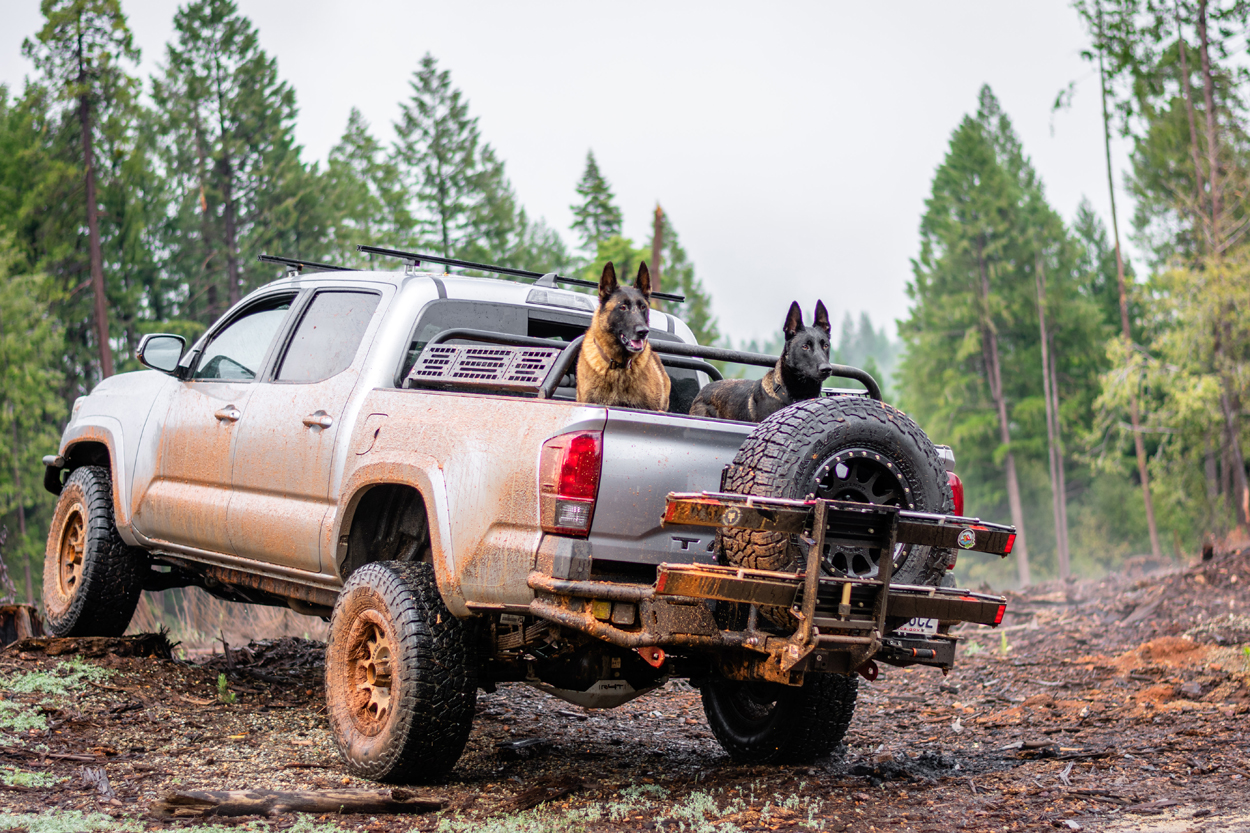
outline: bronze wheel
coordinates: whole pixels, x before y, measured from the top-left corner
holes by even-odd
[[[349,696],[351,704],[350,716],[358,728],[367,735],[378,735],[390,716],[394,681],[392,675],[393,639],[379,613],[373,610],[365,610],[353,624],[348,636],[348,652]]]
[[[467,741],[475,709],[477,682],[477,664],[473,622],[458,619],[443,605],[430,564],[389,561],[366,564],[351,574],[341,591],[332,616],[326,654],[326,704],[332,734],[352,773],[374,780],[403,783],[439,781],[453,768]]]
[[[84,510],[81,503],[75,502],[69,511],[61,536],[58,561],[59,566],[58,575],[59,588],[64,597],[70,597],[81,582],[83,570],[83,560],[86,537]]]
[[[64,485],[51,523],[45,556],[42,594],[49,631],[58,636],[119,636],[127,629],[141,593],[141,571],[145,561],[141,551],[127,546],[114,525],[112,485],[108,470],[102,467],[86,466],[75,470]]]

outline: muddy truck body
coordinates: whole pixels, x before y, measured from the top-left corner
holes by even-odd
[[[76,402],[56,454],[46,458],[46,488],[60,496],[48,543],[43,588],[49,628],[58,635],[112,635],[126,630],[141,591],[196,586],[230,601],[279,605],[330,620],[325,691],[332,731],[352,771],[381,781],[439,779],[456,764],[470,729],[477,689],[520,680],[587,708],[613,707],[679,676],[700,687],[712,731],[733,757],[758,762],[803,761],[832,751],[852,719],[858,674],[874,678],[878,662],[952,667],[958,622],[999,623],[1005,601],[945,586],[957,551],[1010,552],[1013,530],[964,517],[949,449],[936,449],[905,415],[882,402],[873,378],[853,367],[834,370],[865,385],[788,407],[759,425],[685,415],[700,386],[721,376],[713,360],[771,366],[773,357],[699,346],[682,320],[653,310],[650,340],[673,380],[670,414],[578,404],[572,374],[595,298],[556,286],[553,275],[531,283],[421,272],[413,255],[404,272],[319,270],[294,262],[289,276],[252,292],[187,349],[178,336],[146,336],[137,353],[148,370],[112,376]]]

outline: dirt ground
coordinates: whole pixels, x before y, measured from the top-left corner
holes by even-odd
[[[1166,574],[1040,586],[1013,598],[1004,627],[967,629],[956,670],[947,677],[932,669],[884,669],[876,683],[863,683],[845,754],[810,766],[781,768],[734,765],[709,734],[696,689],[678,681],[613,711],[586,711],[517,684],[480,696],[477,720],[466,752],[449,783],[412,792],[446,799],[446,809],[423,815],[321,815],[162,820],[153,816],[154,801],[172,790],[269,788],[315,790],[374,787],[345,774],[324,718],[319,644],[288,637],[192,662],[108,653],[91,657],[9,649],[0,658],[0,831],[199,829],[589,831],[957,830],[1250,831],[1250,549]]]

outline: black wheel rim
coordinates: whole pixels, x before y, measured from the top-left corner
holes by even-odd
[[[740,682],[730,688],[727,698],[737,719],[747,726],[758,727],[767,724],[771,718],[777,706],[778,694],[775,686],[757,682]]]
[[[910,484],[893,462],[879,452],[861,448],[840,450],[822,462],[815,471],[812,493],[822,499],[914,508],[913,496]],[[823,570],[832,574],[864,578],[876,577],[879,569],[880,550],[827,544],[822,559]],[[896,565],[904,551],[900,544],[895,550]]]

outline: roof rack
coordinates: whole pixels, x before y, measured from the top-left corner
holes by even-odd
[[[258,261],[281,264],[287,267],[287,276],[299,276],[306,268],[313,271],[351,271],[348,267],[339,266],[312,261],[295,259],[263,254],[258,255]]]
[[[411,269],[424,262],[532,279],[542,285],[551,285],[555,283],[592,288],[598,288],[598,283],[581,279],[567,277],[552,273],[546,274],[507,267],[490,265],[455,259],[389,249],[366,245],[358,245],[357,249],[361,252],[404,260]],[[684,295],[653,291],[650,296],[657,299],[682,303],[686,300]]]

